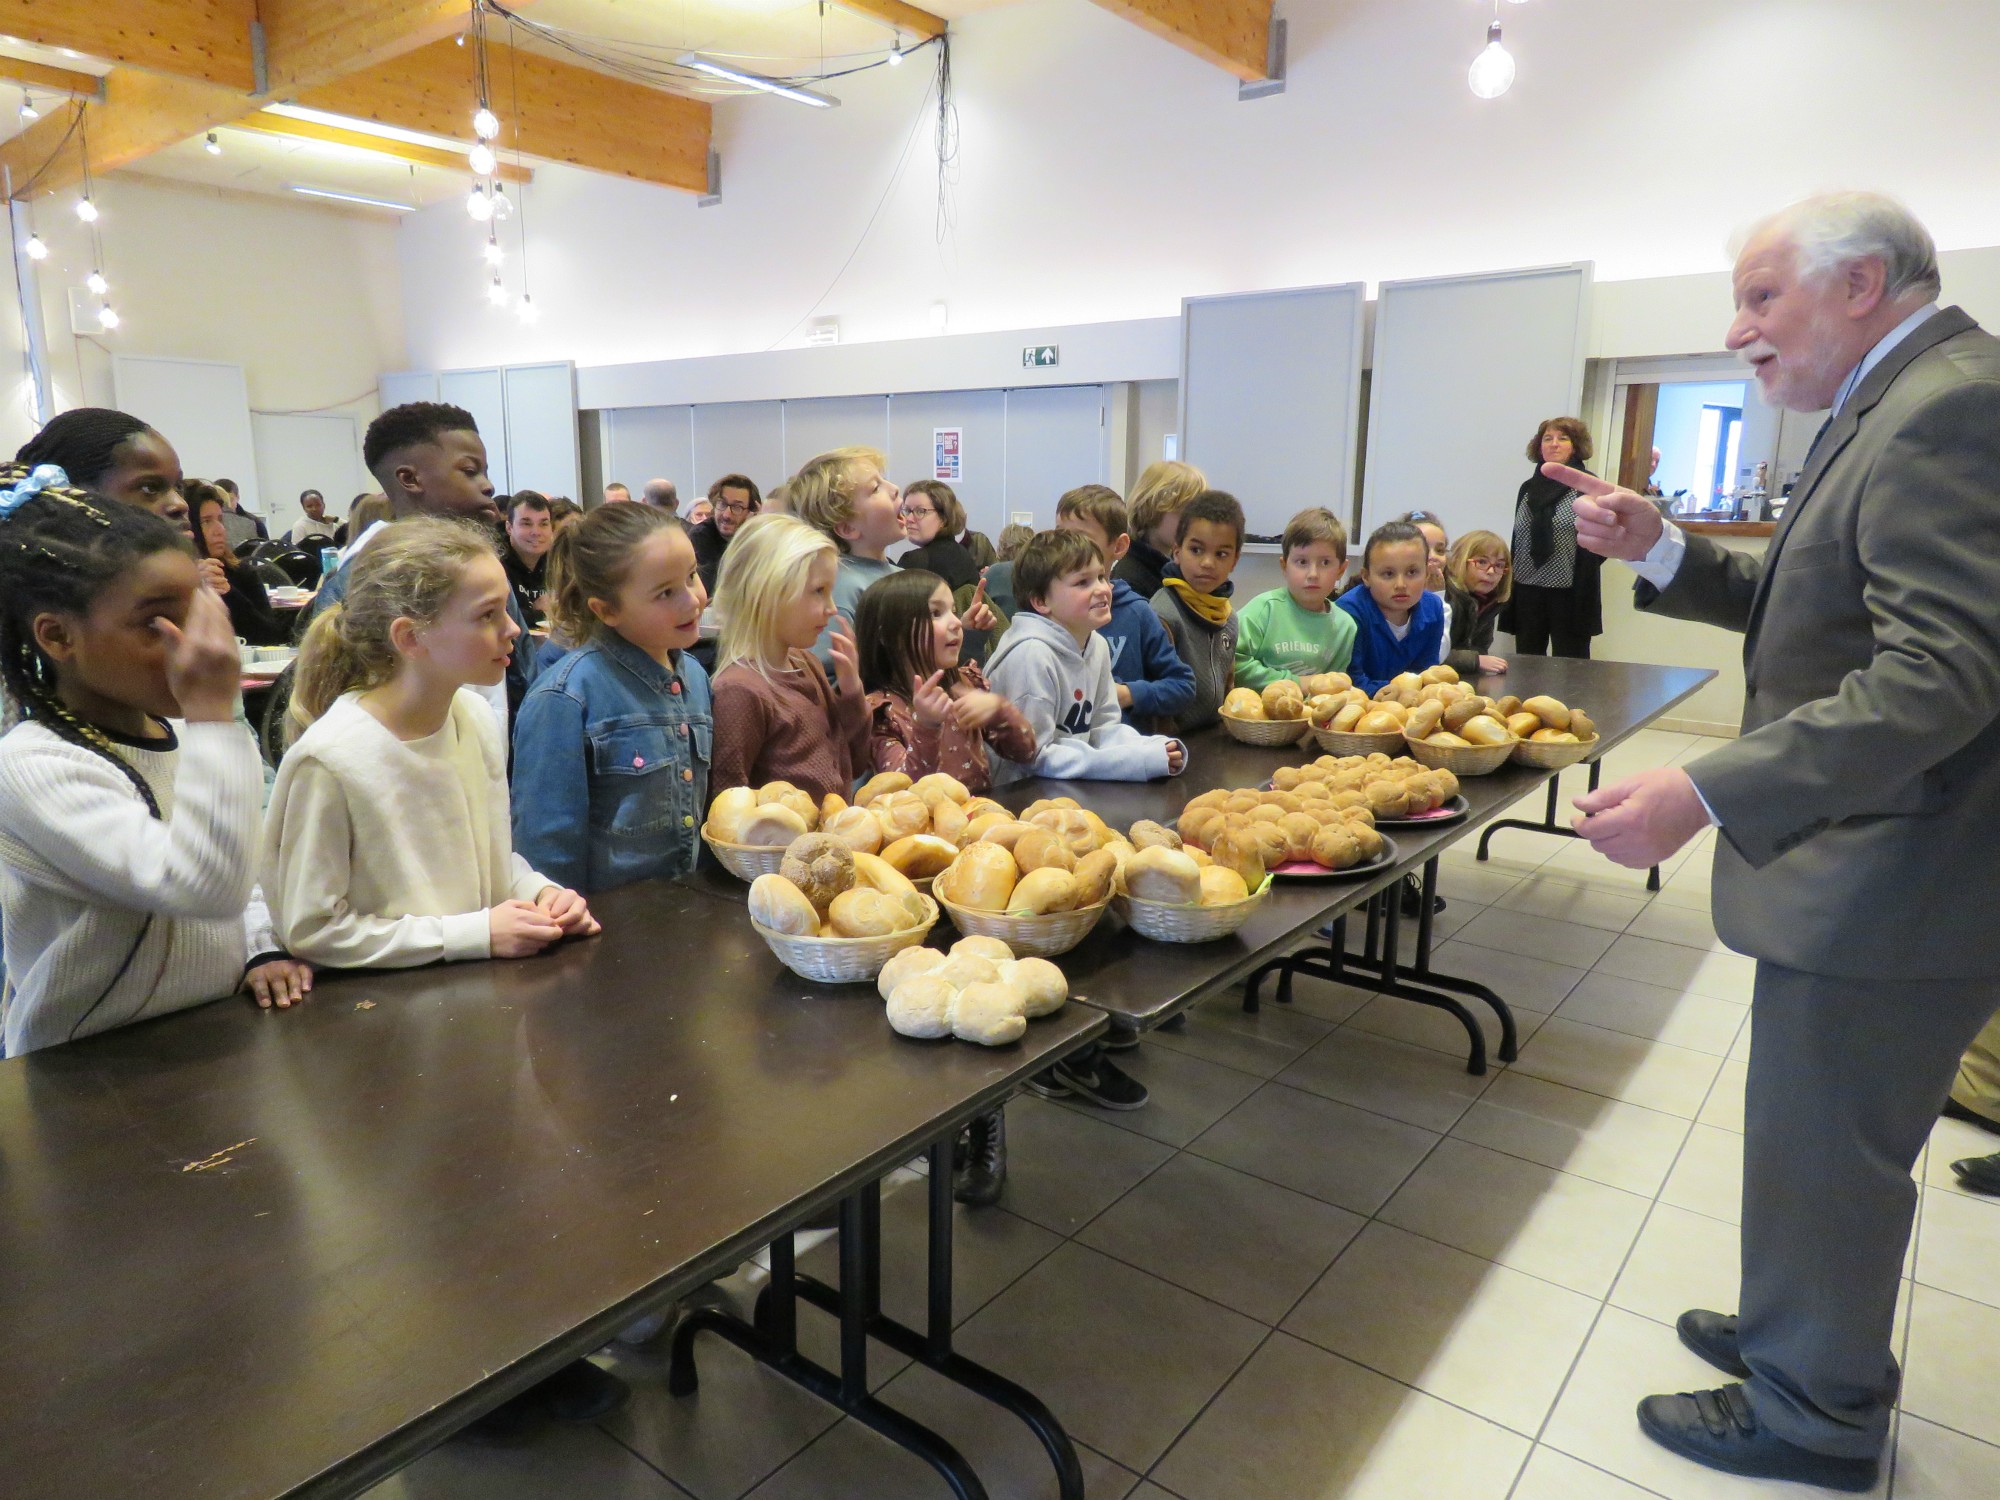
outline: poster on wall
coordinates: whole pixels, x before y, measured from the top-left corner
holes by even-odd
[[[962,481],[962,428],[936,428],[934,432],[934,479],[954,483]]]

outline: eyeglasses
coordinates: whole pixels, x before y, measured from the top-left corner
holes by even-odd
[[[724,500],[714,502],[713,509],[718,512],[736,515],[748,515],[752,508],[748,502],[732,502]]]
[[[899,516],[906,518],[923,518],[935,516],[937,512],[933,509],[927,507],[905,506],[900,509]]]

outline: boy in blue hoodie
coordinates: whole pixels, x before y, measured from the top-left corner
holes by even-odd
[[[1111,619],[1098,629],[1110,648],[1112,673],[1122,717],[1144,730],[1173,728],[1172,721],[1191,706],[1197,689],[1194,673],[1175,648],[1173,640],[1151,605],[1127,581],[1112,577]],[[1071,490],[1058,500],[1056,529],[1081,532],[1095,542],[1110,568],[1115,568],[1131,544],[1126,506],[1114,490],[1094,483]]]
[[[1362,584],[1342,596],[1335,605],[1354,619],[1356,630],[1348,672],[1356,686],[1371,694],[1402,672],[1421,672],[1443,661],[1448,648],[1442,599],[1427,588],[1430,559],[1428,542],[1417,526],[1397,520],[1377,527],[1367,540],[1362,559]]]
[[[992,780],[996,787],[1028,776],[1138,781],[1179,773],[1185,763],[1185,748],[1178,739],[1142,734],[1122,720],[1109,649],[1100,629],[1110,621],[1112,588],[1103,554],[1091,537],[1074,529],[1039,532],[1015,562],[1016,599],[1026,607],[1015,616],[985,666],[989,687],[1021,710],[1034,730],[1038,753],[1032,764],[993,759]]]

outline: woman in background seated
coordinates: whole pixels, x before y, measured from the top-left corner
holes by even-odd
[[[181,488],[192,509],[198,557],[211,559],[220,564],[229,584],[224,596],[235,635],[252,646],[287,645],[291,628],[273,610],[266,589],[253,567],[235,559],[223,521],[228,505],[218,488],[199,480],[185,479]]]

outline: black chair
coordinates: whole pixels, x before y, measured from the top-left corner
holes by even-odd
[[[261,577],[265,575],[264,568],[276,568],[285,575],[285,585],[311,589],[317,586],[322,573],[321,561],[317,555],[300,548],[276,546],[274,550],[255,559]]]
[[[287,743],[287,720],[294,681],[296,663],[287,665],[265,692],[265,699],[259,716],[257,737],[260,751],[267,764],[276,769],[282,759]]]
[[[294,586],[294,581],[289,573],[269,559],[257,561],[251,565],[256,577],[268,589],[273,587],[284,588]]]
[[[236,545],[233,550],[237,559],[242,562],[253,562],[260,551],[272,546],[266,539],[252,537]]]

